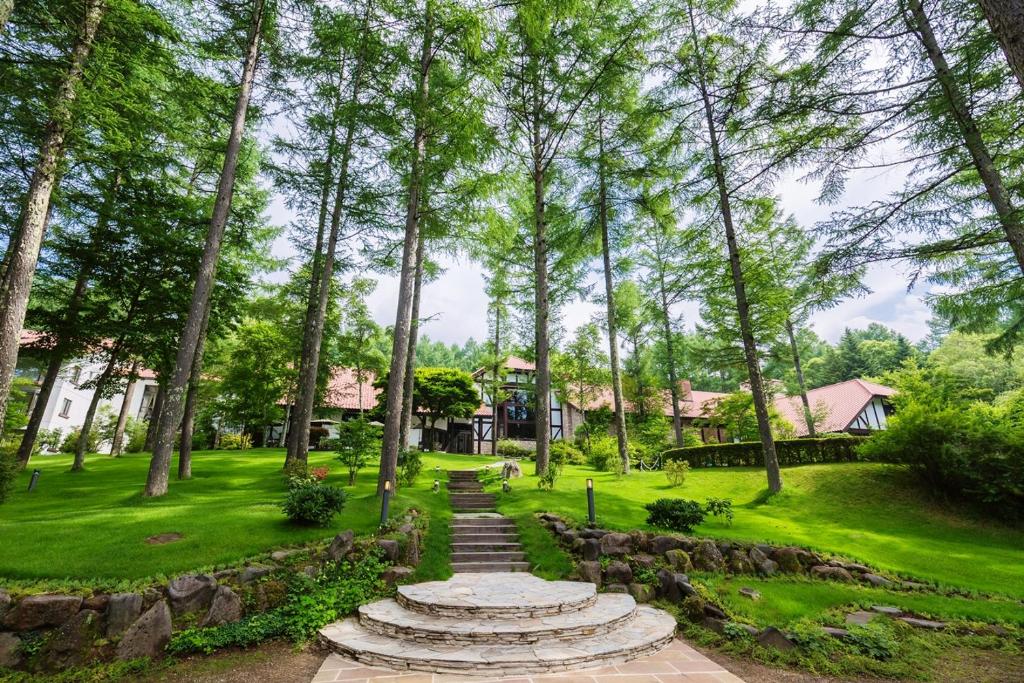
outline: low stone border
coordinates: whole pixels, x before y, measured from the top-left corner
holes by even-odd
[[[0,589],[0,667],[33,671],[52,672],[101,661],[160,657],[174,632],[195,626],[206,627],[236,622],[248,614],[266,611],[278,606],[285,595],[288,576],[299,572],[315,577],[325,563],[357,557],[376,545],[392,566],[382,576],[388,583],[398,583],[410,576],[421,555],[422,521],[413,509],[387,538],[357,539],[351,529],[336,535],[329,544],[281,549],[253,559],[241,565],[209,573],[186,574],[135,592],[109,593],[96,590],[73,594],[52,593],[19,595],[17,589]]]

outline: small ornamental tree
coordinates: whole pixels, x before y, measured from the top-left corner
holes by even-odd
[[[424,416],[424,426],[429,427],[430,435],[427,445],[429,449],[433,447],[433,433],[437,421],[443,418],[471,418],[481,403],[480,395],[472,376],[468,372],[453,368],[416,368],[414,376],[413,399],[413,409]],[[382,388],[381,399],[387,396],[388,377],[384,377],[375,384]]]
[[[338,425],[339,436],[332,444],[338,454],[338,458],[348,469],[349,475],[348,486],[354,485],[358,472],[380,448],[381,429],[379,425],[370,422],[363,417],[343,422]]]

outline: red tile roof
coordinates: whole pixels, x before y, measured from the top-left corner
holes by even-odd
[[[825,411],[825,417],[818,430],[824,433],[845,431],[861,412],[875,396],[889,397],[897,393],[893,388],[859,379],[854,379],[843,382],[809,390],[808,397],[812,412]],[[775,398],[775,405],[780,415],[794,425],[797,436],[804,436],[808,433],[801,400],[799,396],[784,396]]]
[[[371,410],[377,405],[377,397],[381,393],[380,389],[373,387],[373,383],[376,378],[374,373],[370,372],[365,375],[362,384],[362,403],[360,403],[360,384],[357,380],[355,369],[339,367],[334,368],[325,393],[324,405],[328,407],[345,410]]]
[[[707,404],[728,395],[722,393],[691,390],[689,380],[680,380],[680,413],[683,418],[698,418],[704,416]],[[613,407],[613,393],[611,387],[602,387],[597,395],[587,407],[589,411],[604,406]],[[668,417],[672,417],[673,411],[671,393],[668,389],[659,391],[663,414]],[[633,412],[634,408],[631,402],[625,401],[627,412]]]

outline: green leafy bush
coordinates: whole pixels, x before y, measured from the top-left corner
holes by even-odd
[[[180,655],[195,653],[209,654],[218,649],[230,647],[247,647],[271,639],[285,636],[286,625],[283,609],[279,608],[266,612],[247,616],[239,621],[210,628],[189,628],[174,634],[166,649],[169,654]]]
[[[899,646],[890,629],[884,622],[874,622],[864,625],[852,625],[848,627],[848,634],[845,640],[856,649],[859,653],[878,660],[887,660],[896,654]]]
[[[81,428],[74,428],[67,433],[60,445],[60,452],[67,454],[76,452],[77,445],[81,432]],[[87,439],[86,450],[87,453],[93,453],[97,451],[99,444],[99,438],[95,431],[91,430]]]
[[[683,485],[690,468],[689,463],[683,459],[676,461],[669,461],[665,463],[664,468],[665,475],[672,487],[678,487]]]
[[[692,532],[693,527],[704,521],[705,513],[703,506],[696,501],[681,499],[662,498],[643,506],[648,512],[647,523],[652,526],[678,531]]]
[[[504,458],[519,459],[526,459],[534,455],[534,451],[520,445],[514,441],[507,439],[502,439],[497,441],[497,453]]]
[[[252,445],[252,437],[248,434],[238,434],[228,433],[222,435],[220,439],[219,448],[223,450],[248,450]]]
[[[611,471],[615,462],[619,460],[618,447],[616,438],[610,436],[592,437],[590,444],[590,451],[588,457],[589,464],[599,471]]]
[[[550,461],[544,473],[538,476],[538,488],[549,491],[553,489],[557,480],[561,474],[562,464]]]
[[[866,441],[866,437],[856,437],[844,435],[817,439],[778,439],[775,443],[779,464],[783,466],[803,464],[837,462],[853,462],[858,460],[857,447]],[[711,444],[700,446],[669,449],[663,453],[664,462],[686,460],[692,468],[729,466],[764,467],[763,447],[759,441],[733,443]]]
[[[3,503],[12,488],[18,473],[18,467],[14,451],[0,447],[0,503]]]
[[[335,515],[343,509],[346,499],[346,495],[343,489],[325,484],[313,477],[294,476],[289,480],[288,491],[282,509],[292,522],[328,526]]]
[[[365,466],[374,453],[379,453],[380,449],[381,428],[361,417],[356,419],[343,422],[338,425],[339,435],[337,439],[323,440],[320,447],[335,451],[339,460],[347,467],[349,475],[348,486],[354,485],[359,469]]]
[[[400,483],[406,486],[412,486],[422,469],[422,458],[420,452],[414,449],[408,449],[401,451],[398,455],[398,479]]]
[[[725,498],[712,498],[707,498],[705,509],[707,514],[717,517],[721,516],[725,518],[728,524],[731,526],[734,516],[731,499]]]
[[[584,452],[571,443],[563,440],[558,440],[550,442],[550,461],[562,464],[581,465],[587,461]]]
[[[129,418],[125,431],[123,452],[128,453],[139,453],[144,451],[146,435],[148,430],[149,421],[141,421]]]

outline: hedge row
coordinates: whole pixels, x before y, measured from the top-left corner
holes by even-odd
[[[857,446],[865,441],[867,437],[849,437],[775,440],[777,456],[780,465],[791,465],[832,462],[850,462],[859,460],[856,453]],[[664,452],[663,456],[665,460],[686,460],[691,467],[754,466],[764,466],[764,456],[761,442],[740,442],[732,443],[710,444],[699,446],[671,449]]]

